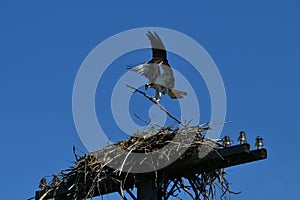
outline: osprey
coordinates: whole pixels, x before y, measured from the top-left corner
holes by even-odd
[[[150,41],[152,48],[152,59],[145,63],[139,65],[133,68],[132,70],[144,76],[150,81],[145,85],[145,89],[151,88],[155,89],[156,93],[156,100],[158,101],[161,99],[162,95],[167,93],[172,99],[182,98],[188,94],[186,92],[180,91],[174,89],[174,84],[175,80],[173,74],[173,72],[168,62],[166,50],[162,41],[156,32],[152,33],[148,31],[147,35]]]

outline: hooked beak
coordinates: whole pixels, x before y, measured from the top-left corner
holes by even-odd
[[[150,87],[148,83],[146,84],[145,85],[145,90],[146,90]]]

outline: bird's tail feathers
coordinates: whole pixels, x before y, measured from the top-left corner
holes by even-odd
[[[169,89],[168,94],[172,99],[178,99],[176,98],[181,99],[185,96],[187,96],[187,92],[175,90],[176,89]]]

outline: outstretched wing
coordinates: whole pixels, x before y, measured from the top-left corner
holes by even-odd
[[[147,35],[151,43],[152,49],[152,60],[148,62],[153,62],[159,64],[163,70],[163,72],[161,76],[159,77],[158,78],[155,83],[161,85],[162,85],[168,88],[173,88],[174,86],[174,79],[173,72],[168,62],[167,57],[166,49],[161,39],[155,31],[154,33],[148,32]]]
[[[152,60],[148,62],[151,63],[151,62],[159,64],[162,62],[168,63],[167,62],[167,57],[166,50],[162,41],[156,32],[152,33],[149,30],[147,34],[147,35],[150,41],[152,49]]]
[[[147,34],[147,36],[150,41],[152,49],[152,59],[146,63],[138,65],[138,66],[132,69],[134,71],[144,76],[149,79],[149,82],[154,83],[165,86],[165,87],[169,88],[173,88],[174,86],[174,81],[173,72],[168,63],[166,50],[164,45],[162,41],[156,32],[153,33],[149,31]],[[161,75],[160,66],[163,70],[163,72]]]
[[[132,69],[134,71],[148,78],[149,82],[155,83],[157,78],[161,75],[159,64],[163,63],[163,62],[167,63],[166,55],[166,51],[162,41],[155,31],[154,33],[148,32],[147,35],[150,41],[152,49],[152,59],[146,63],[139,65],[136,67]]]
[[[159,75],[160,77],[160,72],[159,65],[155,63],[143,63],[145,64],[141,64],[132,69],[134,71],[146,77],[149,81],[150,82],[154,83]]]

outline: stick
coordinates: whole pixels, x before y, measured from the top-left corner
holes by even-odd
[[[128,153],[124,159],[124,160],[120,168],[119,175],[120,176],[122,172],[124,166],[127,159],[130,154],[134,149],[133,147]]]
[[[153,128],[157,127],[162,128],[162,127],[157,124],[152,124],[151,122],[151,118],[150,121],[145,120],[145,119],[138,115],[139,114],[134,113],[135,117],[140,120],[148,126],[149,125]]]
[[[137,92],[141,94],[147,98],[148,99],[155,104],[164,112],[171,118],[176,121],[176,122],[184,127],[187,125],[184,124],[178,119],[174,116],[161,105],[160,105],[158,101],[157,101],[152,97],[148,95],[144,92],[138,89],[126,84],[126,86],[134,90],[134,92]]]
[[[50,189],[42,195],[39,200],[43,200],[53,189]]]

